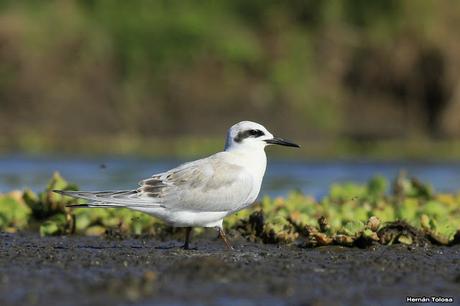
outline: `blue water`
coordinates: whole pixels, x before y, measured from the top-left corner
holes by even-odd
[[[365,182],[373,176],[377,174],[393,179],[403,168],[410,175],[431,183],[437,191],[450,192],[460,191],[460,162],[383,162],[361,161],[330,161],[318,162],[277,160],[270,159],[261,193],[275,196],[287,194],[289,190],[296,189],[316,197],[322,197],[327,193],[330,185],[335,182]],[[58,171],[70,181],[79,185],[81,189],[91,190],[118,189],[128,189],[135,188],[140,179],[148,177],[155,173],[170,169],[185,161],[173,160],[153,160],[134,158],[120,158],[108,157],[86,158],[55,157],[51,156],[35,157],[16,155],[0,157],[0,193],[16,189],[30,188],[36,191],[42,190],[54,171]]]

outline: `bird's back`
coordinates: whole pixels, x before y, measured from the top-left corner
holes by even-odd
[[[220,152],[209,157],[185,164],[166,172],[155,175],[145,180],[141,181],[141,186],[138,190],[141,198],[151,197],[153,201],[159,202],[165,208],[171,210],[212,211],[231,211],[246,206],[251,199],[255,189],[259,189],[254,175],[234,159],[232,154],[227,152]]]
[[[140,187],[134,190],[122,191],[110,191],[92,192],[78,191],[74,192],[68,191],[59,192],[69,196],[86,199],[89,207],[126,207],[138,210],[148,211],[154,215],[155,210],[173,212],[181,211],[200,212],[232,212],[243,208],[252,203],[258,195],[263,174],[255,173],[251,167],[245,167],[247,160],[242,160],[240,155],[230,152],[221,152],[205,158],[183,164],[166,172],[156,174],[149,178],[140,181]]]

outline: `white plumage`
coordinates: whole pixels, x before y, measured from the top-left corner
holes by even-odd
[[[266,167],[266,157],[264,149],[266,145],[275,144],[298,147],[298,145],[273,136],[268,130],[258,123],[247,121],[243,121],[232,126],[228,131],[225,150],[205,158],[183,164],[178,167],[162,173],[156,174],[139,182],[139,188],[127,191],[107,191],[95,192],[73,191],[55,191],[68,196],[85,199],[89,202],[82,206],[89,207],[125,207],[144,212],[157,217],[175,227],[216,227],[224,240],[228,245],[222,227],[223,218],[252,204],[258,196]],[[186,241],[184,247],[188,248],[188,243],[190,230],[187,230]]]

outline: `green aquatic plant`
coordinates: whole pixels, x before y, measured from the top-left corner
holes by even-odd
[[[460,194],[438,194],[428,185],[402,173],[395,179],[391,193],[388,189],[390,185],[385,178],[378,176],[373,178],[366,184],[347,183],[343,184],[333,184],[328,195],[319,200],[296,191],[290,193],[285,197],[264,197],[251,208],[239,212],[226,218],[224,224],[234,235],[238,234],[251,241],[260,241],[266,243],[298,243],[306,247],[335,244],[350,246],[365,246],[373,243],[390,244],[396,243],[409,244],[424,244],[430,241],[437,244],[448,245],[459,241],[460,234]],[[146,214],[127,209],[77,208],[69,208],[68,205],[81,203],[74,199],[50,192],[54,189],[76,190],[77,186],[69,183],[56,172],[44,191],[37,194],[29,190],[0,195],[0,230],[12,232],[19,230],[33,230],[37,228],[41,236],[74,234],[85,235],[105,235],[111,237],[141,236],[146,235],[161,237],[173,233],[169,227],[157,219]],[[203,231],[197,230],[197,234]]]
[[[67,206],[78,202],[74,199],[57,194],[51,191],[55,189],[66,190],[76,190],[79,188],[75,185],[67,182],[59,173],[55,172],[49,182],[45,190],[37,194],[30,190],[25,190],[22,197],[24,201],[30,208],[34,220],[39,222],[39,231],[42,236],[64,234],[70,234],[75,232],[75,219],[71,211]]]
[[[388,193],[388,182],[383,177],[375,177],[363,185],[353,183],[333,184],[329,194],[319,201],[297,192],[290,193],[287,198],[272,199],[266,196],[253,210],[257,211],[248,217],[248,211],[242,216],[228,218],[227,227],[236,227],[241,234],[253,240],[257,237],[266,242],[289,243],[298,240],[303,240],[306,246],[335,244],[346,245],[360,245],[378,242],[385,244],[400,243],[408,244],[423,243],[422,237],[440,244],[451,244],[460,231],[460,197],[450,194],[435,194],[432,188],[416,179],[407,177],[405,173],[401,173],[396,179],[393,185],[393,193]],[[258,226],[253,226],[256,219]]]
[[[0,231],[6,231],[15,232],[16,230],[20,230],[24,228],[28,225],[29,218],[31,213],[31,209],[22,201],[20,192],[12,192],[5,195],[0,195]]]
[[[77,200],[52,192],[53,189],[66,190],[79,190],[76,185],[68,183],[60,174],[56,172],[53,175],[44,191],[37,194],[30,190],[25,190],[23,194],[23,198],[26,203],[31,209],[34,218],[38,220],[45,219],[59,213],[64,213],[68,212],[67,206],[71,204],[75,204]]]

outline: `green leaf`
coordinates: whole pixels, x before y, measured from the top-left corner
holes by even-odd
[[[447,218],[449,213],[449,209],[447,206],[440,202],[432,200],[433,201],[429,201],[422,207],[422,212],[427,215],[437,219],[445,219]]]
[[[343,233],[350,236],[357,236],[364,231],[365,227],[365,225],[363,222],[359,221],[348,221],[344,226],[342,230]]]
[[[413,243],[413,240],[411,236],[409,235],[401,235],[398,237],[398,241],[403,244],[410,245]]]
[[[106,228],[102,226],[98,225],[94,225],[87,228],[84,233],[89,236],[100,236],[105,234],[106,232]]]
[[[332,199],[345,200],[351,200],[356,199],[362,197],[366,194],[366,187],[364,186],[352,183],[346,183],[342,184],[332,184],[331,188],[330,189],[330,196]]]
[[[399,212],[399,218],[403,220],[405,220],[409,222],[416,219],[417,211],[420,206],[419,201],[418,199],[414,198],[405,198],[401,204],[400,203]]]
[[[382,176],[375,176],[368,182],[367,187],[367,191],[370,196],[374,197],[383,196],[387,190],[388,186],[388,182],[386,178]]]
[[[7,227],[13,227],[19,229],[24,228],[28,223],[31,212],[31,209],[25,204],[20,202],[14,198],[9,196],[2,196],[0,199],[0,213],[2,216],[2,220],[0,224],[0,229],[4,229]]]
[[[41,237],[42,236],[46,236],[63,234],[65,231],[67,224],[66,219],[64,214],[56,214],[41,224],[39,229]]]

